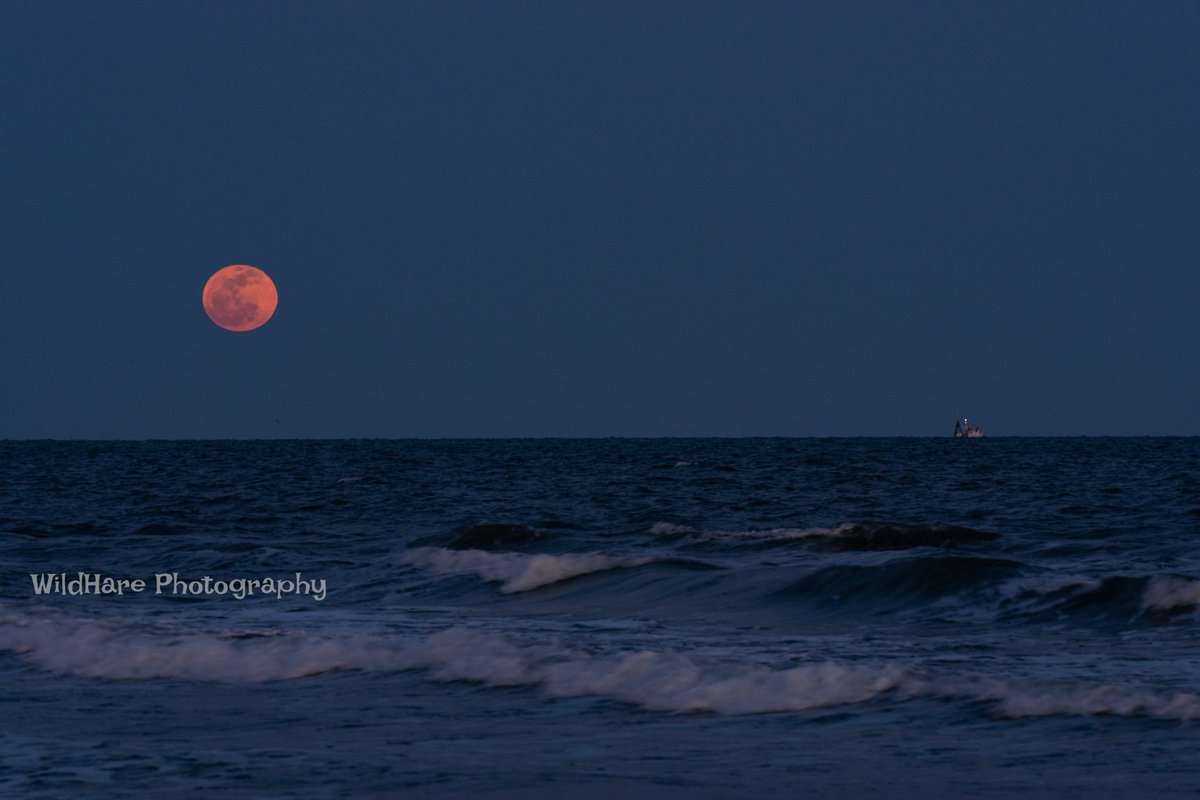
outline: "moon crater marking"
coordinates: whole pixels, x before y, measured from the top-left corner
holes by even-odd
[[[259,327],[271,318],[277,306],[277,290],[272,280],[263,271],[249,265],[235,264],[220,269],[209,278],[204,288],[202,298],[204,308],[211,320],[220,327],[234,331],[246,331]]]

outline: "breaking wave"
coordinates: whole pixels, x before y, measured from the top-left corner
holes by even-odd
[[[784,544],[799,540],[811,542],[819,549],[837,551],[895,550],[922,547],[952,548],[974,542],[989,541],[999,538],[996,534],[955,525],[914,525],[885,522],[848,522],[832,527],[792,528],[734,531],[711,530],[705,531],[670,522],[658,522],[650,528],[651,535],[664,540],[687,539],[699,544],[718,543],[767,546]]]
[[[679,712],[714,712],[728,714],[751,714],[782,711],[795,711],[867,701],[888,691],[904,689],[909,673],[897,665],[849,666],[831,662],[819,662],[782,670],[737,664],[708,663],[683,654],[642,651],[595,657],[546,646],[518,646],[491,635],[456,627],[430,637],[419,650],[412,653],[412,665],[429,670],[435,680],[470,681],[496,686],[537,685],[551,697],[604,696],[652,710]]]
[[[1200,694],[1181,691],[1158,691],[1110,685],[1090,686],[1055,685],[1051,686],[1017,686],[1004,682],[984,682],[978,698],[996,702],[995,710],[999,715],[1012,718],[1058,716],[1092,716],[1096,715],[1133,716],[1145,716],[1164,719],[1188,720],[1200,718]]]
[[[604,555],[598,553],[553,555],[549,554],[494,553],[481,550],[458,550],[422,547],[408,550],[401,559],[403,563],[428,569],[439,573],[472,572],[487,581],[499,583],[501,593],[514,593],[528,591],[584,575],[621,568],[643,566],[654,559]]]
[[[989,703],[993,713],[1002,717],[1103,714],[1184,719],[1200,718],[1200,694],[1128,687],[1037,683],[1022,684],[983,676],[938,676],[897,663],[849,664],[819,660],[780,670],[757,664],[706,659],[682,653],[645,650],[598,654],[553,641],[517,644],[495,635],[457,626],[420,639],[366,633],[331,635],[273,632],[244,635],[131,625],[46,614],[0,613],[0,650],[18,654],[45,670],[96,679],[119,680],[171,679],[222,682],[260,682],[292,679],[340,670],[379,672],[425,671],[435,680],[472,682],[495,687],[534,686],[550,697],[602,696],[651,710],[679,713],[707,712],[735,715],[792,712],[865,703],[884,698],[900,701],[921,697]]]
[[[1144,609],[1163,611],[1200,605],[1200,581],[1174,576],[1154,576],[1147,581],[1141,604]]]
[[[1112,575],[1097,577],[1074,575],[1051,575],[1016,581],[1002,588],[1003,602],[1011,611],[1047,615],[1081,615],[1096,618],[1105,617],[1127,621],[1141,618],[1147,622],[1200,605],[1200,581],[1177,576],[1162,575],[1140,576]]]
[[[108,621],[10,613],[0,615],[0,650],[20,654],[38,666],[51,671],[98,679],[139,680],[163,678],[223,682],[256,682],[291,679],[343,669],[394,669],[395,652],[375,637],[322,636],[300,633],[281,635],[211,633],[158,627],[141,628]]]

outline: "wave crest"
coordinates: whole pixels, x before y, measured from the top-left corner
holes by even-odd
[[[902,558],[875,565],[836,565],[818,569],[779,591],[778,595],[841,605],[851,601],[901,610],[910,609],[914,603],[984,588],[1020,572],[1025,566],[1019,562],[1003,559],[955,556]]]
[[[1092,716],[1097,715],[1140,716],[1184,720],[1200,718],[1200,695],[1184,691],[1165,692],[1108,685],[1085,687],[1070,686],[1018,687],[1006,684],[996,684],[980,693],[981,699],[997,701],[996,711],[1001,715],[1014,718],[1052,716]]]
[[[716,542],[765,546],[781,545],[798,540],[809,540],[821,549],[839,551],[895,550],[923,547],[950,548],[974,542],[996,540],[997,534],[956,525],[915,525],[886,522],[847,522],[831,527],[787,528],[735,531],[716,530],[704,531],[671,522],[657,522],[650,529],[651,535],[665,540],[690,539],[701,544]]]
[[[246,634],[221,634],[192,631],[178,631],[161,627],[140,628],[99,620],[0,613],[0,650],[18,653],[46,670],[100,679],[141,680],[164,678],[222,682],[256,682],[292,679],[343,669],[387,669],[394,663],[394,652],[377,638],[366,636],[319,636],[301,633],[284,635]]]
[[[654,559],[606,555],[597,553],[552,555],[547,554],[494,553],[481,550],[453,550],[441,548],[412,548],[402,558],[403,563],[428,569],[441,573],[472,572],[487,581],[499,583],[501,593],[524,592],[588,574],[650,563]]]
[[[1200,605],[1200,581],[1174,576],[1155,576],[1148,581],[1142,599],[1142,607],[1146,609],[1165,611],[1173,609]]]
[[[651,710],[681,713],[706,712],[736,715],[801,711],[869,702],[882,697],[980,701],[993,703],[994,712],[1003,717],[1104,714],[1182,719],[1200,718],[1200,695],[1184,691],[1169,691],[1108,685],[1024,684],[981,676],[937,676],[896,663],[849,664],[820,660],[781,670],[753,663],[708,660],[682,653],[645,650],[598,655],[553,641],[520,644],[475,629],[456,627],[417,639],[363,633],[330,635],[268,631],[249,635],[173,629],[163,625],[133,625],[99,620],[0,612],[0,651],[15,652],[43,669],[103,680],[169,679],[226,682],[259,682],[297,678],[338,670],[389,672],[421,670],[440,681],[470,681],[488,686],[535,686],[551,697],[602,696]]]
[[[1156,621],[1155,615],[1144,612],[1170,613],[1200,605],[1200,581],[1178,576],[1162,575],[1140,576],[1112,575],[1097,577],[1062,575],[1019,580],[1003,589],[1004,602],[1019,613],[1089,615],[1095,618],[1111,618],[1128,623],[1135,620],[1151,623]]]
[[[440,680],[466,680],[499,686],[538,685],[553,697],[604,696],[652,710],[676,712],[713,712],[727,714],[752,714],[783,711],[797,711],[866,701],[892,690],[902,690],[912,681],[908,673],[897,665],[853,666],[821,661],[784,670],[738,664],[706,663],[682,654],[644,651],[608,656],[574,656],[543,646],[515,646],[490,635],[463,628],[453,628],[427,639],[418,663]]]

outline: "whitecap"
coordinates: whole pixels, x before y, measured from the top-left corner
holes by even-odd
[[[553,555],[547,554],[497,553],[479,550],[455,550],[440,548],[412,548],[400,558],[403,563],[428,569],[439,573],[472,572],[488,582],[500,583],[500,592],[515,593],[527,591],[583,575],[625,567],[634,567],[650,563],[653,559],[609,555],[594,553]]]

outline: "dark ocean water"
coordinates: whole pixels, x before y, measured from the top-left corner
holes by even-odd
[[[1200,439],[853,439],[0,443],[0,796],[27,798],[185,796],[245,797],[859,797],[866,796],[1039,797],[1176,796],[1200,791],[1200,549]],[[81,573],[147,584],[123,594],[36,592],[31,576]]]

